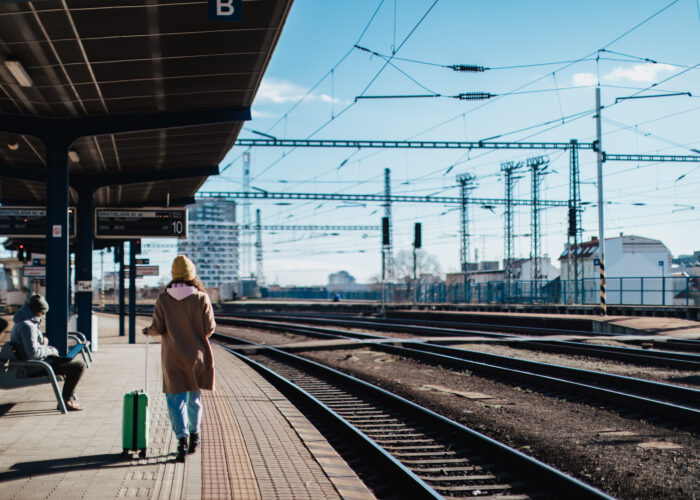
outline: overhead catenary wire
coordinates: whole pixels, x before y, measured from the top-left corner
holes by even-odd
[[[464,118],[464,114],[460,114],[459,116],[462,116],[463,120]],[[653,90],[655,90],[654,88]]]
[[[435,0],[409,32],[399,46],[395,50],[396,54],[400,50],[426,18],[440,0]],[[324,128],[330,123],[342,115],[356,104],[356,101],[353,101],[344,108],[333,118],[324,122],[324,123],[312,132],[306,136],[307,139],[312,137]],[[359,95],[364,95],[364,94],[384,70],[390,61],[390,58],[379,70],[370,81]],[[258,175],[260,175],[267,171],[279,162],[283,158],[280,158],[264,168]],[[375,10],[372,20],[376,14]],[[354,47],[349,50],[350,53],[354,48]],[[363,32],[363,36],[366,29]]]

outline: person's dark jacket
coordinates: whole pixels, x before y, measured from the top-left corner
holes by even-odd
[[[42,320],[25,304],[18,310],[13,319],[15,323],[11,332],[10,342],[14,345],[18,359],[23,360],[44,360],[49,356],[57,354],[53,347],[43,344],[43,335],[38,327]]]

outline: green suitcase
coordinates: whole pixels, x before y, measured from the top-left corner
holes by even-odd
[[[124,395],[123,406],[123,413],[122,444],[123,449],[122,456],[127,459],[130,455],[129,451],[139,451],[139,458],[145,458],[148,446],[149,438],[149,410],[148,408],[149,400],[147,392],[148,386],[148,351],[149,339],[146,335],[145,356],[145,379],[144,390],[133,391]]]
[[[124,395],[123,408],[123,437],[122,444],[124,457],[128,456],[130,451],[139,451],[140,458],[145,458],[149,440],[149,425],[148,396],[145,392],[140,390],[131,392]]]

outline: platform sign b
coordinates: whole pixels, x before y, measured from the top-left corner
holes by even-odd
[[[242,0],[208,0],[208,16],[209,20],[218,21],[242,21]]]

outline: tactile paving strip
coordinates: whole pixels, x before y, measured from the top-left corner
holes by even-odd
[[[216,410],[208,393],[204,391],[203,398],[202,443],[201,447],[202,459],[202,498],[231,499],[231,485],[228,472],[226,455],[223,444],[222,434],[217,419]]]
[[[215,349],[217,368],[217,397],[225,397],[238,424],[256,477],[261,498],[303,498],[314,499],[347,498],[368,499],[374,497],[344,461],[301,413],[270,384],[248,367],[221,349]],[[220,421],[224,420],[220,414]]]

